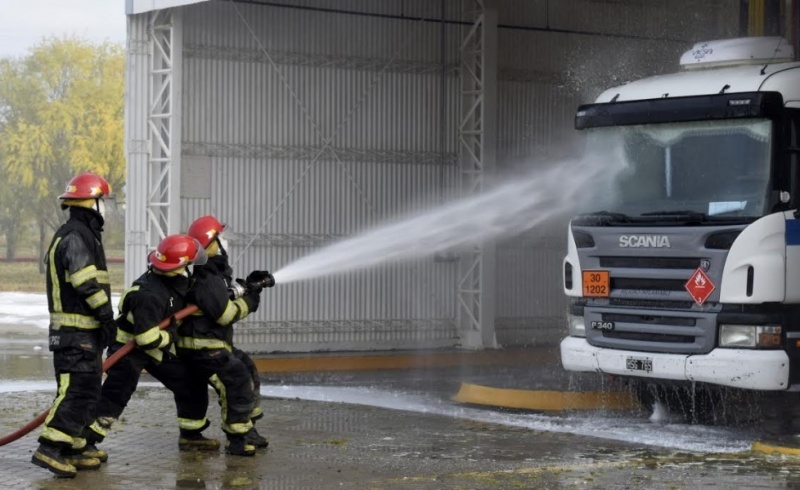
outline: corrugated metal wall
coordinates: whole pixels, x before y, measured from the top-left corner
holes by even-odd
[[[212,2],[180,8],[183,36],[181,217],[184,227],[200,214],[217,213],[239,236],[231,246],[236,270],[241,276],[256,268],[278,269],[332,241],[367,229],[410,210],[428,207],[451,195],[458,176],[459,45],[470,25],[464,1],[445,0],[446,23],[438,23],[442,3],[428,0],[299,0],[260,4]],[[736,36],[738,29],[738,0],[704,2],[613,0],[500,0],[498,65],[499,168],[540,165],[576,155],[573,115],[578,104],[588,102],[605,87],[650,74],[675,70],[679,55],[695,40]],[[285,351],[426,348],[456,345],[456,264],[425,257],[416,261],[276,287],[264,293],[261,308],[237,333],[237,343],[251,351]],[[564,219],[499,245],[497,267],[497,335],[500,345],[556,341],[561,335],[566,302],[561,291],[561,263],[565,248]]]
[[[336,239],[360,232],[399,214],[431,206],[443,198],[455,176],[457,80],[453,64],[457,62],[461,27],[445,24],[446,59],[441,59],[442,24],[411,19],[331,13],[313,10],[219,2],[186,9],[184,19],[183,149],[182,173],[197,182],[210,182],[182,190],[182,213],[185,223],[204,213],[216,213],[239,235],[230,248],[237,272],[243,276],[250,270],[264,267],[274,271]],[[421,348],[451,346],[455,344],[455,265],[425,259],[276,287],[264,293],[260,311],[237,333],[239,342],[256,351],[287,350]],[[447,101],[441,114],[440,101],[443,75]],[[409,2],[375,2],[387,7]]]

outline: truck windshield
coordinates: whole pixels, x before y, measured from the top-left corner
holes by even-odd
[[[587,154],[605,155],[612,154],[623,160],[620,171],[613,178],[611,188],[593,199],[588,212],[618,213],[630,218],[681,215],[699,216],[712,221],[717,217],[760,217],[767,213],[770,180],[771,122],[766,119],[747,119],[595,128],[588,131]]]

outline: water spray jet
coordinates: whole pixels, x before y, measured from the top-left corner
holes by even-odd
[[[587,195],[588,186],[607,188],[614,177],[623,166],[624,159],[617,155],[595,155],[591,161],[586,160],[565,162],[517,176],[478,195],[457,200],[418,215],[408,217],[332,244],[283,267],[274,274],[276,283],[282,284],[362,269],[388,262],[427,256],[457,260],[458,251],[476,242],[510,236],[533,229],[552,218],[575,208]]]

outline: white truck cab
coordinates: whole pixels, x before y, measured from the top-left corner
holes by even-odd
[[[590,209],[570,220],[567,254],[563,262],[563,288],[569,297],[568,336],[560,344],[562,363],[565,370],[607,373],[645,383],[697,383],[752,390],[780,391],[800,388],[800,222],[795,212],[800,206],[800,67],[789,44],[780,37],[721,40],[699,43],[680,57],[681,72],[647,78],[606,90],[591,104],[578,108],[575,127],[586,132],[587,151],[624,160],[609,189],[603,189]]]

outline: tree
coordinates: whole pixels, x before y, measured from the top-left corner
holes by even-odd
[[[123,46],[111,43],[93,44],[78,38],[46,38],[22,58],[0,60],[0,162],[8,183],[19,186],[11,192],[18,197],[17,206],[0,206],[1,221],[22,208],[36,217],[40,230],[39,251],[43,254],[50,231],[54,231],[63,221],[57,198],[70,178],[80,171],[92,171],[104,176],[115,189],[121,189],[125,175],[123,144],[124,84],[125,57]]]
[[[7,179],[0,179],[0,231],[5,235],[6,241],[6,259],[13,260],[16,256],[18,245],[26,224],[30,218],[31,214],[26,206],[20,206],[23,189],[14,181]],[[2,168],[2,163],[0,163],[0,168]]]

